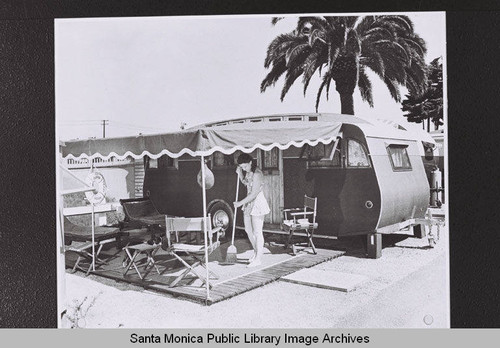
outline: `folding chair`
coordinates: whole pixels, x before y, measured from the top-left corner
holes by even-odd
[[[72,272],[75,272],[77,268],[83,271],[88,275],[92,269],[92,243],[93,242],[89,241],[82,244],[73,246],[65,246],[65,252],[72,252],[77,253],[78,257],[72,269]],[[95,248],[98,248],[95,252],[95,262],[96,266],[108,263],[98,257],[104,245],[108,243],[114,242],[117,240],[114,238],[94,242]],[[81,264],[83,260],[88,261],[89,265],[87,269],[83,268]]]
[[[134,198],[132,199],[120,199],[120,203],[123,208],[123,212],[125,215],[125,219],[120,224],[121,229],[147,228],[151,236],[150,242],[159,242],[160,238],[155,236],[163,234],[164,229],[163,225],[165,221],[165,214],[160,214],[153,202],[150,198]]]
[[[180,261],[186,269],[168,286],[173,287],[175,286],[186,276],[191,273],[201,280],[204,284],[208,283],[209,287],[212,287],[209,280],[195,268],[201,266],[206,269],[207,267],[204,261],[205,253],[205,244],[200,245],[183,243],[180,243],[177,237],[175,243],[171,239],[171,233],[175,233],[178,237],[178,232],[198,232],[203,236],[205,224],[207,229],[207,241],[208,239],[207,251],[208,255],[218,248],[220,244],[219,238],[222,231],[221,227],[212,228],[210,214],[208,217],[182,218],[166,218],[166,228],[167,248],[163,244],[163,249]],[[182,256],[190,257],[195,260],[190,265],[180,254],[185,254]],[[213,272],[209,270],[209,274],[215,279],[219,277]]]
[[[284,219],[282,226],[283,230],[290,232],[284,247],[287,248],[291,241],[294,233],[297,231],[304,231],[308,239],[308,247],[311,247],[314,254],[317,253],[312,239],[314,231],[318,228],[318,224],[316,223],[317,205],[317,198],[308,197],[306,194],[304,197],[304,208],[283,209]],[[292,247],[295,255],[295,244]]]
[[[154,267],[159,275],[161,273],[156,265],[154,257],[160,248],[161,247],[161,243],[154,244],[142,243],[140,244],[132,245],[128,245],[123,248],[128,258],[124,261],[126,264],[126,268],[124,272],[124,277],[132,267],[133,267],[139,276],[142,281],[146,277],[150,270]],[[137,263],[138,261],[137,257],[142,253],[146,254],[146,259],[144,267],[145,274],[141,274]],[[130,252],[133,251],[133,254]]]
[[[79,226],[74,224],[66,217],[64,217],[65,252],[72,252],[77,253],[78,257],[72,269],[72,273],[79,269],[89,274],[92,268],[92,228],[87,226]],[[107,262],[98,257],[105,244],[114,242],[121,243],[121,237],[127,233],[120,232],[119,228],[103,226],[94,226],[94,238],[95,258],[96,266],[106,264]],[[87,262],[90,264],[86,270],[82,265],[83,262]],[[79,244],[71,245],[74,242],[82,242]]]

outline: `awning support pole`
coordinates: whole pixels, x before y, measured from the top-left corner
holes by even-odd
[[[95,220],[94,203],[91,203],[91,210],[92,220],[91,218],[92,224],[92,270],[95,271]]]
[[[203,214],[204,222],[203,226],[204,230],[204,236],[205,254],[206,276],[206,297],[208,301],[210,299],[209,288],[209,274],[208,253],[207,228],[207,224],[205,223],[207,215],[206,202],[206,191],[205,168],[205,161],[204,156],[201,156],[201,163],[202,185],[203,208]]]

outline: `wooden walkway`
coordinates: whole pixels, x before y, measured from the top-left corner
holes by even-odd
[[[218,283],[214,283],[210,291],[210,298],[206,299],[206,288],[202,286],[194,286],[190,285],[171,287],[167,286],[173,278],[167,277],[163,275],[158,275],[154,269],[148,275],[147,280],[142,280],[133,272],[129,272],[125,277],[123,274],[123,269],[117,259],[109,265],[103,266],[90,273],[97,275],[116,280],[131,283],[154,291],[187,298],[194,301],[209,305],[228,299],[248,291],[277,280],[282,277],[302,269],[311,267],[326,261],[331,260],[343,255],[344,251],[317,249],[318,255],[303,253],[272,265]]]
[[[176,295],[187,297],[193,300],[204,303],[208,305],[227,299],[275,281],[284,276],[302,269],[311,267],[318,264],[338,257],[344,254],[344,251],[323,250],[318,250],[318,254],[300,254],[297,256],[279,263],[220,283],[216,283],[210,290],[210,298],[206,300],[206,288],[178,287],[171,288],[164,286],[153,285],[149,287],[151,289]]]

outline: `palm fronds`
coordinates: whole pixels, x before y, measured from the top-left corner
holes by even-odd
[[[296,29],[291,33],[280,35],[274,39],[268,47],[264,66],[272,69],[261,83],[262,93],[269,86],[274,85],[281,76],[285,75],[285,81],[281,94],[282,101],[298,77],[302,76],[304,96],[316,71],[320,74],[321,81],[316,98],[316,109],[317,111],[322,93],[326,88],[326,95],[328,100],[330,84],[334,81],[338,92],[344,95],[353,92],[356,85],[360,89],[362,100],[368,102],[373,107],[372,85],[365,69],[373,70],[384,82],[392,98],[399,102],[401,100],[400,87],[405,85],[411,93],[422,93],[426,84],[427,72],[424,62],[426,48],[425,41],[414,32],[414,26],[409,16],[399,15],[382,15],[380,16],[346,16],[338,17],[332,16],[300,17],[297,21]],[[275,18],[273,24],[280,20]]]
[[[358,83],[358,87],[360,91],[362,100],[368,102],[368,103],[372,108],[374,106],[373,101],[372,90],[372,86],[371,82],[368,77],[363,66],[360,66],[359,76]]]

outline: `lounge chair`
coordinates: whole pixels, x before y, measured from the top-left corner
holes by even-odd
[[[92,268],[92,247],[94,244],[95,256],[95,260],[96,264],[105,264],[106,262],[98,257],[104,245],[113,242],[121,243],[121,237],[126,234],[117,227],[112,227],[94,226],[94,242],[92,245],[92,227],[82,226],[75,225],[64,216],[64,226],[65,250],[67,252],[72,252],[77,253],[78,257],[73,267],[72,272],[76,271],[77,268],[83,271],[88,275]],[[87,269],[83,268],[81,264],[85,261],[90,263]],[[77,245],[72,245],[73,242],[82,242]]]

